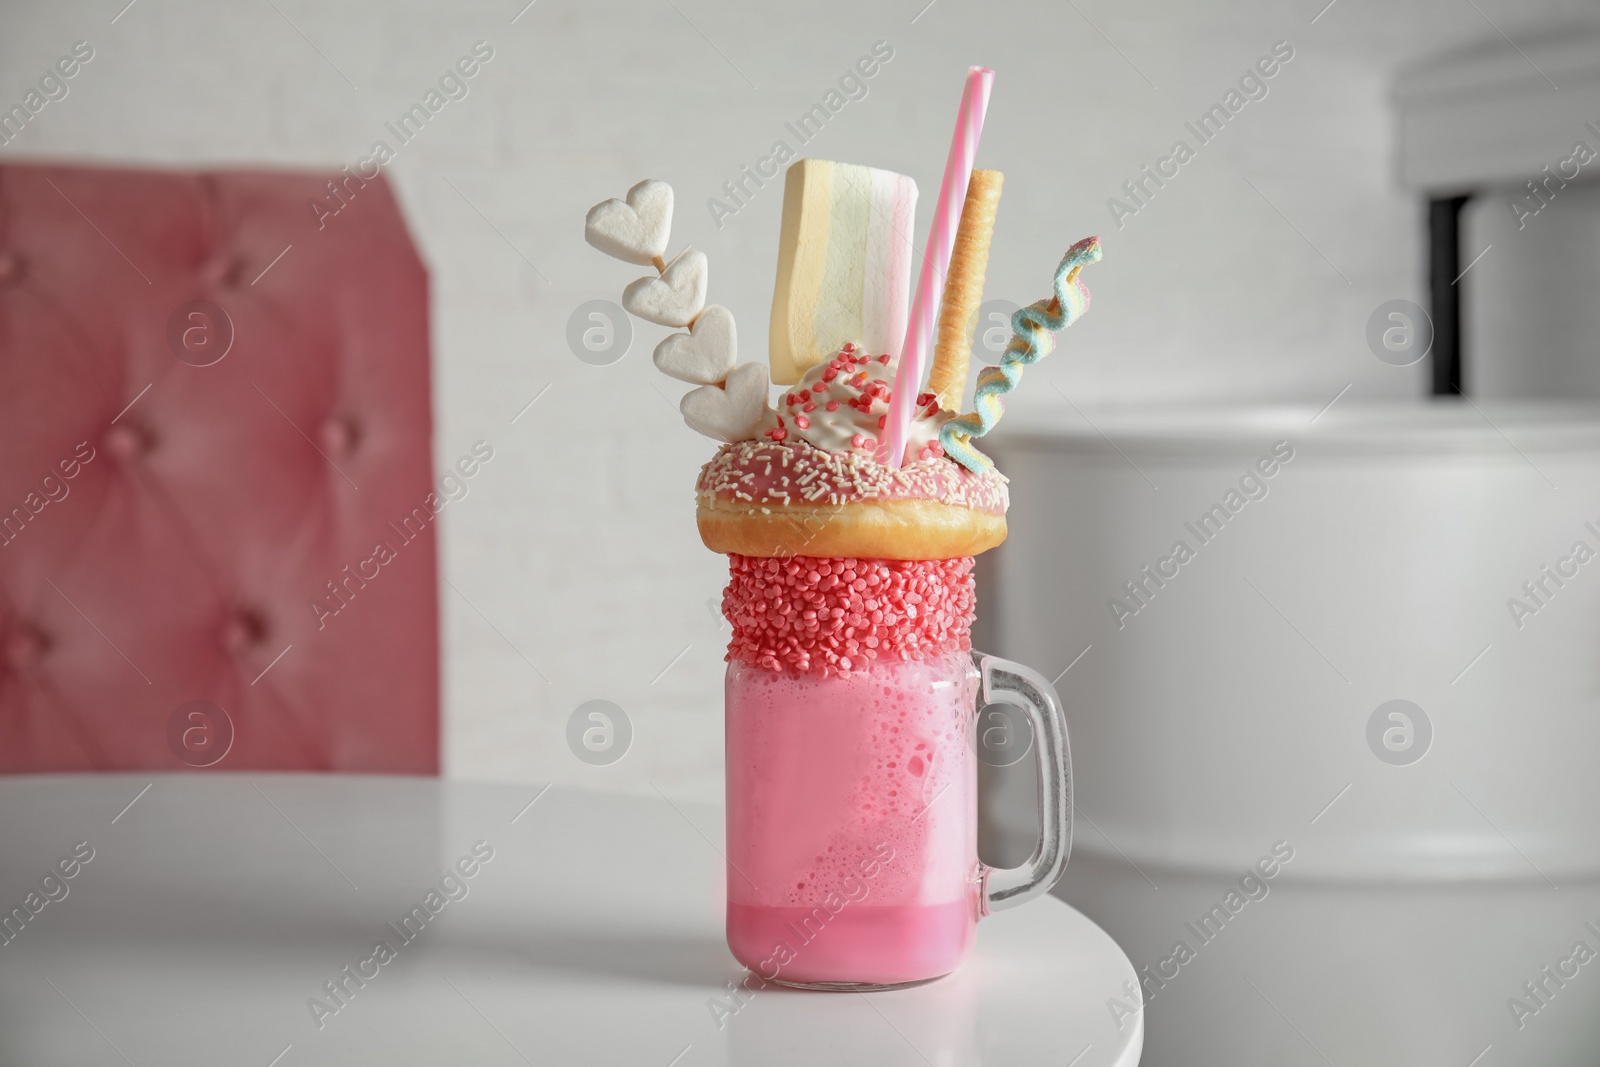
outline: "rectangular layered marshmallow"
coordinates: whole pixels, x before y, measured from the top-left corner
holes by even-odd
[[[870,355],[888,354],[897,357],[906,332],[913,247],[912,240],[917,188],[913,179],[886,170],[805,158],[787,168],[777,275],[770,326],[769,348],[773,383],[792,384],[810,367],[830,357],[847,341],[857,342]]]

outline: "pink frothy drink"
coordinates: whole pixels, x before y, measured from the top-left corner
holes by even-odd
[[[932,979],[955,970],[973,946],[976,924],[994,898],[987,883],[991,873],[976,858],[976,752],[969,738],[984,673],[974,662],[969,637],[974,602],[971,557],[925,561],[733,557],[723,609],[733,628],[726,687],[728,943],[737,959],[766,981],[823,989],[888,987]]]
[[[953,652],[930,660],[876,663],[843,677],[825,678],[734,664],[727,677],[728,881],[728,940],[735,957],[758,974],[788,983],[851,982],[893,986],[946,974],[962,962],[973,942],[981,888],[976,852],[975,755],[966,738],[976,694],[977,674],[967,653]]]
[[[1024,369],[1050,351],[1048,335],[1075,320],[1089,304],[1077,272],[1100,255],[1096,238],[1075,245],[1057,267],[1051,296],[1017,312],[1002,365],[980,372],[971,413],[959,414],[1000,181],[999,172],[973,169],[993,72],[973,66],[969,70],[914,302],[906,311],[914,182],[883,170],[814,160],[798,160],[786,173],[778,277],[769,332],[771,369],[736,361],[736,337],[728,310],[705,304],[705,261],[674,257],[697,271],[666,265],[673,201],[671,187],[651,179],[589,210],[584,238],[606,254],[659,271],[629,284],[623,299],[631,314],[689,332],[664,340],[652,357],[659,370],[696,386],[679,405],[689,426],[723,443],[696,482],[696,523],[705,546],[731,559],[723,612],[733,627],[726,687],[728,942],[761,981],[828,989],[882,988],[936,978],[960,966],[982,916],[1043,894],[1059,878],[1071,847],[1071,776],[1064,716],[1052,685],[1026,667],[971,651],[973,557],[1005,541],[1008,481],[971,443],[991,430]],[[1026,865],[989,869],[976,858],[976,751],[968,742],[980,697],[1023,709],[1039,772],[1040,843]]]

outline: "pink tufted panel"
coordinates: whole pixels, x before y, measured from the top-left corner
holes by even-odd
[[[307,201],[335,203],[322,176],[261,172],[185,173],[58,166],[0,166],[0,772],[211,767],[437,773],[439,676],[434,522],[413,518],[409,542],[397,529],[406,514],[429,515],[431,418],[426,274],[386,182],[347,183],[343,210],[317,223]],[[180,745],[169,727],[182,704],[209,701],[233,724],[231,748],[216,747],[228,730],[212,711]],[[213,313],[174,317],[190,301],[210,302],[232,322],[232,347],[215,363],[227,325]],[[378,542],[390,546],[388,563],[373,561]]]

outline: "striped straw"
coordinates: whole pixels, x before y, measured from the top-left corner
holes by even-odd
[[[959,220],[982,129],[994,76],[993,70],[974,66],[969,69],[933,220],[897,368],[884,443],[877,459],[892,468],[902,467],[912,413],[928,367],[928,355]]]

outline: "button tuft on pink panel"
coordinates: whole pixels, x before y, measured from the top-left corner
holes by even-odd
[[[105,436],[105,444],[108,452],[121,460],[130,461],[137,459],[149,451],[152,443],[149,433],[133,423],[121,422],[110,427]]]
[[[18,673],[29,671],[40,662],[48,649],[48,642],[40,632],[27,624],[17,624],[4,638],[3,649],[5,660],[8,666]]]

